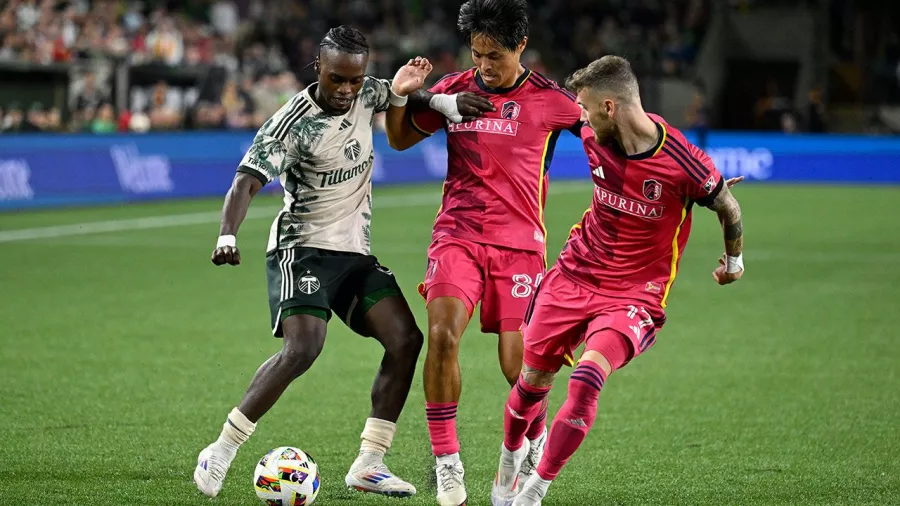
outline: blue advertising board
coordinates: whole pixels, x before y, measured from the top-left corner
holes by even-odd
[[[133,135],[32,135],[0,136],[0,209],[17,209],[65,205],[109,203],[151,199],[223,196],[229,187],[236,167],[253,138],[254,132],[194,132]],[[876,184],[900,184],[900,137],[878,137],[839,135],[794,135],[751,133],[712,132],[708,135],[706,150],[726,177],[743,175],[752,180],[798,183]],[[392,150],[383,134],[376,134],[374,179],[375,185],[442,181],[446,170],[445,137],[440,133],[407,151],[399,152]],[[587,179],[589,174],[580,140],[565,132],[558,141],[551,167],[551,179]],[[277,190],[277,181],[270,189]]]

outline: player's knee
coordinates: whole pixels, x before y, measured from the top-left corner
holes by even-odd
[[[325,339],[325,333],[323,328],[297,328],[285,332],[283,346],[277,358],[294,377],[299,376],[309,368],[319,356],[323,348]]]
[[[396,357],[401,360],[405,360],[415,362],[419,355],[424,344],[424,337],[421,331],[414,325],[400,327],[394,334],[396,337],[385,344],[385,351],[389,354]]]
[[[457,356],[462,335],[458,335],[451,326],[441,322],[437,322],[429,326],[428,344],[430,353],[435,353],[442,357]]]

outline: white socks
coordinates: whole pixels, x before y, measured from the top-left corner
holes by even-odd
[[[452,454],[437,456],[436,461],[438,465],[452,465],[461,461],[459,453],[458,452]]]
[[[546,496],[547,492],[552,481],[543,479],[535,472],[533,476],[528,479],[521,492],[523,496],[526,496],[534,500],[539,500]]]
[[[382,458],[390,448],[396,431],[396,424],[392,422],[375,418],[368,418],[361,436],[361,443],[360,452],[375,454]]]
[[[246,442],[255,430],[256,424],[251,422],[235,407],[229,414],[217,442],[221,444],[226,448],[236,451],[242,444]]]
[[[395,423],[375,418],[368,418],[361,436],[360,454],[364,453],[382,459],[391,446],[396,429]],[[218,439],[216,443],[220,445],[225,449],[234,452],[244,443],[248,440],[257,426],[249,420],[235,407],[229,414]]]

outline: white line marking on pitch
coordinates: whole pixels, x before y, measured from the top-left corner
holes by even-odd
[[[184,214],[168,215],[140,218],[79,223],[67,225],[0,231],[0,243],[104,233],[152,229],[214,223],[220,222],[221,212],[215,211]],[[432,192],[397,196],[375,197],[373,204],[374,211],[380,209],[435,205],[439,203],[440,198],[438,194]],[[551,188],[550,194],[584,192],[588,204],[589,194],[584,184],[560,184]],[[272,219],[280,208],[268,207],[250,208],[245,219],[258,219],[265,218]]]

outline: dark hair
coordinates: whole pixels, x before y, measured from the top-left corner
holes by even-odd
[[[330,29],[319,44],[320,51],[324,48],[330,48],[335,49],[341,52],[352,54],[369,54],[369,47],[366,38],[360,31],[352,27],[346,25],[342,25],[335,28]]]
[[[507,50],[514,51],[528,34],[529,29],[528,6],[526,0],[469,0],[460,7],[458,19],[458,28],[467,44],[471,44],[472,35],[482,35],[491,39]]]
[[[602,92],[612,93],[621,100],[628,101],[639,96],[638,82],[629,62],[624,58],[617,56],[607,55],[574,72],[566,81],[566,87],[571,91],[577,93],[582,89],[589,88]]]

